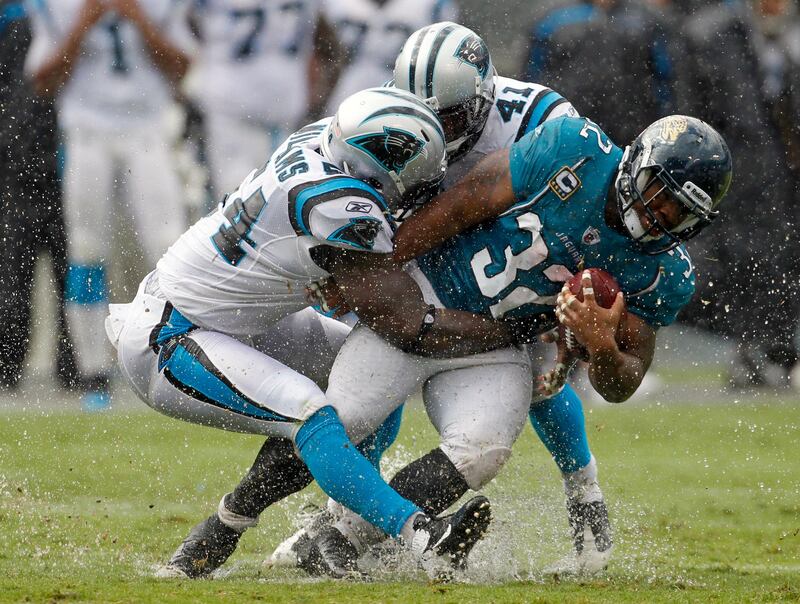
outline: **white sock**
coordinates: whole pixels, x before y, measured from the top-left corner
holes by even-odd
[[[414,523],[417,518],[425,515],[421,512],[418,512],[411,515],[404,524],[400,532],[400,536],[407,544],[411,544],[414,534],[415,534]]]
[[[230,528],[240,533],[244,532],[248,528],[257,526],[258,522],[258,518],[252,518],[237,514],[232,512],[225,507],[225,499],[227,496],[226,494],[220,501],[217,512],[219,518],[221,522]]]
[[[385,533],[345,507],[341,518],[333,526],[346,537],[355,547],[359,554],[364,553],[367,548],[384,540],[386,537]]]
[[[576,499],[583,503],[589,503],[603,500],[603,496],[597,480],[598,474],[597,465],[594,456],[591,456],[589,463],[581,469],[571,473],[564,473],[563,475],[565,493],[568,499]]]

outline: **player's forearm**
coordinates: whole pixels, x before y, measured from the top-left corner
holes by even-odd
[[[439,358],[455,358],[484,352],[513,345],[514,339],[510,329],[503,323],[471,313],[447,309],[437,309],[436,319],[425,335],[414,342],[411,351],[418,355]]]
[[[419,303],[407,301],[382,306],[375,301],[365,306],[353,308],[360,320],[388,342],[404,351],[421,356],[440,358],[453,358],[475,354],[513,345],[513,337],[510,330],[502,323],[470,313],[447,309],[437,309],[430,315],[429,306],[420,300]],[[426,325],[428,319],[434,319]]]
[[[393,258],[396,263],[402,264],[436,247],[452,237],[483,222],[497,217],[515,202],[508,166],[508,150],[502,150],[486,157],[456,186],[438,195],[430,202],[418,210],[401,225],[394,237],[394,249]]]
[[[136,24],[141,34],[146,47],[155,65],[173,84],[177,84],[184,77],[190,66],[190,59],[186,54],[171,44],[163,35],[160,30],[149,18],[142,14],[137,19]]]
[[[318,23],[315,35],[315,48],[308,64],[309,100],[308,114],[310,119],[318,119],[323,117],[326,104],[338,79],[344,64],[343,57],[344,51],[338,41],[335,32],[324,19]]]
[[[647,368],[643,360],[636,356],[621,351],[615,343],[608,346],[599,348],[590,353],[589,377],[594,388],[606,401],[616,403],[623,402],[632,396],[641,383]]]
[[[89,27],[83,21],[79,21],[50,59],[45,62],[33,75],[32,80],[36,93],[42,96],[55,97],[72,75],[72,70],[76,60],[81,51],[84,38]]]

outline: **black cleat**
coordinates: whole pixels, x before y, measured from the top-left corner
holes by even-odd
[[[348,578],[358,578],[362,576],[357,565],[359,554],[355,546],[335,527],[328,526],[321,529],[315,538],[311,542],[306,551],[298,551],[298,566],[310,574],[317,576],[326,575],[337,579]]]
[[[411,545],[412,552],[422,561],[424,567],[434,556],[445,560],[451,568],[462,570],[466,568],[467,558],[474,546],[484,535],[491,521],[491,508],[488,499],[482,496],[477,496],[469,501],[453,514],[437,518],[424,516],[417,519],[414,524],[415,533]]]
[[[167,565],[158,570],[157,576],[164,578],[174,578],[178,577],[195,578],[205,577],[221,566],[236,549],[241,534],[235,530],[222,523],[216,513],[194,527],[172,556]]]

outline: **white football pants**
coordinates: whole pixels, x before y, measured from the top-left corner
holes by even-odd
[[[83,129],[65,132],[66,167],[64,177],[64,213],[68,245],[68,264],[86,267],[107,267],[116,253],[119,237],[115,231],[118,214],[133,222],[133,229],[149,265],[153,266],[166,250],[187,228],[182,189],[174,168],[174,160],[168,138],[158,126],[146,129],[114,134]],[[103,329],[107,300],[89,301],[74,300],[66,305],[67,321],[75,348],[78,368],[83,376],[107,373],[110,368],[110,354]]]
[[[511,455],[511,447],[525,425],[532,395],[532,376],[530,360],[526,350],[513,347],[455,359],[433,359],[407,354],[391,345],[363,325],[357,325],[350,334],[335,361],[329,378],[328,401],[337,411],[353,442],[358,442],[376,430],[387,417],[421,386],[426,411],[441,437],[440,447],[461,473],[471,488],[478,489],[493,478]]]
[[[232,431],[291,438],[299,423],[327,404],[323,390],[334,359],[350,328],[309,308],[289,316],[253,338],[238,338],[222,333],[194,327],[179,315],[162,296],[148,288],[149,276],[143,283],[133,302],[126,305],[112,305],[107,325],[108,335],[117,347],[119,364],[125,377],[139,397],[147,404],[163,414],[190,422]]]

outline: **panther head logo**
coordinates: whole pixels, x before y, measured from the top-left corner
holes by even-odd
[[[401,173],[408,163],[420,154],[425,152],[425,141],[406,131],[400,129],[384,126],[383,131],[349,138],[347,143],[364,151],[368,154],[380,165],[389,172]]]
[[[455,53],[456,58],[476,69],[482,79],[486,77],[488,73],[490,65],[490,57],[488,49],[483,40],[473,35],[468,35],[461,43]]]

